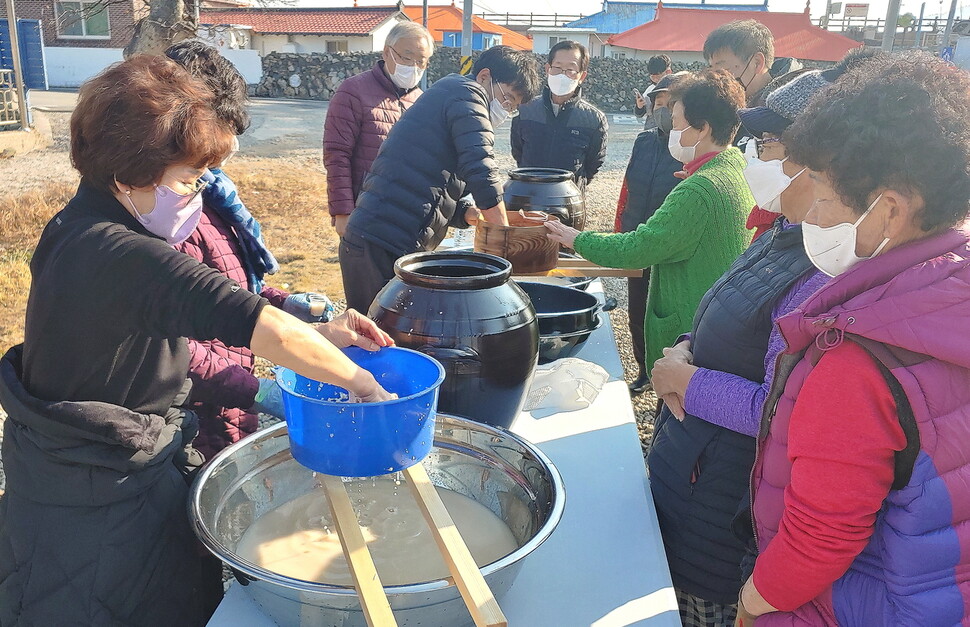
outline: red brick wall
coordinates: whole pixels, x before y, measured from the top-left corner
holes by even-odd
[[[41,19],[44,33],[44,45],[51,47],[84,47],[107,48],[123,48],[131,39],[134,22],[133,2],[129,0],[112,0],[107,10],[110,35],[110,39],[78,38],[61,38],[57,35],[54,0],[15,0],[15,10],[19,19]],[[6,18],[5,3],[0,2],[0,18]]]

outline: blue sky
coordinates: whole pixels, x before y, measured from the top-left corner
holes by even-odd
[[[597,0],[475,0],[475,12],[493,12],[561,14],[579,13],[590,14],[600,10],[601,2]],[[783,12],[802,12],[805,7],[805,0],[769,0],[769,10]],[[937,0],[928,0],[926,4],[925,15],[930,18],[940,14],[945,18],[949,10],[950,0],[945,0],[942,4]],[[295,0],[299,6],[349,6],[353,0]],[[888,0],[869,0],[869,17],[885,17]],[[922,2],[918,0],[903,0],[901,13],[911,12],[918,17]],[[970,18],[970,0],[957,0],[957,16],[963,15]],[[824,10],[825,0],[812,0],[811,11],[814,18],[820,16]],[[393,0],[358,0],[358,6],[390,5]],[[748,0],[712,0],[710,1],[736,2],[740,4],[749,3]],[[428,0],[432,4],[451,4],[440,0]],[[420,4],[419,0],[405,0],[406,4]],[[850,3],[860,3],[866,0],[849,0]],[[464,0],[455,0],[460,7]]]

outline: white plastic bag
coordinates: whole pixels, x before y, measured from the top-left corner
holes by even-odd
[[[565,358],[537,369],[526,401],[525,410],[530,411],[545,409],[556,411],[572,411],[587,408],[594,402],[600,391],[609,378],[609,374],[599,365],[577,358]]]

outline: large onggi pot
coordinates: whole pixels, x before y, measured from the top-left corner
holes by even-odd
[[[516,283],[510,280],[511,266],[507,260],[483,253],[438,251],[416,253],[402,257],[395,263],[395,276],[376,297],[367,314],[402,347],[418,350],[438,360],[445,367],[446,377],[439,391],[438,410],[507,428],[521,412],[537,362],[539,332],[535,311],[528,297]]]
[[[285,423],[253,434],[220,453],[202,472],[192,488],[189,511],[196,533],[205,546],[231,568],[254,601],[281,626],[302,625],[318,627],[364,627],[366,623],[354,588],[303,581],[274,573],[246,561],[234,553],[238,542],[250,525],[264,513],[316,489],[317,474],[299,464],[291,457]],[[434,484],[479,501],[507,523],[520,548],[480,570],[498,599],[508,591],[525,560],[556,528],[565,506],[562,479],[552,463],[534,446],[507,431],[452,416],[438,414],[433,449],[423,462]],[[457,587],[445,579],[385,588],[399,626],[458,627],[472,624]]]
[[[575,183],[571,172],[552,168],[518,168],[510,171],[509,178],[504,187],[504,200],[508,211],[539,211],[555,215],[565,224],[583,231],[586,218],[585,200],[583,193]]]

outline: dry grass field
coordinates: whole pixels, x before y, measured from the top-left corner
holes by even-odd
[[[267,278],[269,283],[295,292],[308,291],[324,292],[337,302],[343,298],[337,254],[338,239],[325,210],[326,182],[317,162],[309,160],[304,164],[287,161],[284,167],[278,160],[237,158],[227,165],[226,171],[235,182],[248,207],[261,224],[269,244],[280,262],[280,272]],[[4,350],[22,340],[25,308],[30,285],[29,261],[36,242],[45,225],[72,197],[76,186],[72,183],[58,183],[12,196],[0,197],[0,348]]]

